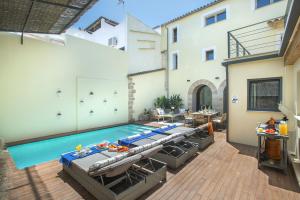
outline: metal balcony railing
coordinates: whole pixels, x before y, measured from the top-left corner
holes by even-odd
[[[254,55],[272,52],[278,51],[280,47],[284,30],[284,17],[278,17],[272,19],[257,23],[233,30],[228,32],[228,58],[236,58],[250,55]]]

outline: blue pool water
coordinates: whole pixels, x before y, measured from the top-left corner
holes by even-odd
[[[8,150],[17,168],[21,169],[53,160],[59,159],[61,154],[75,150],[75,148],[78,144],[82,144],[84,146],[98,144],[105,141],[110,142],[114,142],[120,139],[125,138],[129,136],[137,134],[147,130],[153,130],[152,127],[130,124],[131,125],[126,125],[110,128],[94,131],[73,135],[50,139],[37,142],[30,143],[8,147]]]

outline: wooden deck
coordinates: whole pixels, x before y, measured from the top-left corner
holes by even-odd
[[[233,145],[226,142],[224,133],[215,133],[216,142],[203,152],[201,152],[187,164],[182,168],[176,171],[168,172],[167,182],[155,188],[144,195],[139,199],[147,199],[151,200],[164,199],[182,199],[186,200],[191,199],[211,200],[216,199],[264,199],[268,200],[272,199],[288,199],[292,200],[300,199],[300,193],[293,173],[290,169],[287,176],[280,172],[269,169],[257,170],[257,163],[254,148],[242,145]],[[61,199],[65,200],[88,199],[94,199],[91,195],[69,176],[63,172],[60,164],[56,161],[51,162],[23,170],[17,170],[9,157],[0,162],[0,199],[26,200],[39,199]]]

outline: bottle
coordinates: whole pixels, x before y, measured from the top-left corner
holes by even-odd
[[[287,122],[285,121],[281,121],[279,125],[279,133],[284,136],[288,135],[288,129]]]

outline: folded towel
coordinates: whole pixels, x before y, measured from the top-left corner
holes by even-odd
[[[163,133],[162,134],[166,132],[167,131],[168,131],[177,127],[176,125],[172,125],[170,126],[164,126],[158,129],[153,130],[153,132],[159,133]]]
[[[132,139],[137,138],[141,136],[141,134],[135,134],[137,135],[128,136],[127,139],[130,139],[128,140]]]
[[[142,132],[142,135],[146,135],[151,133],[153,131],[150,130]]]

